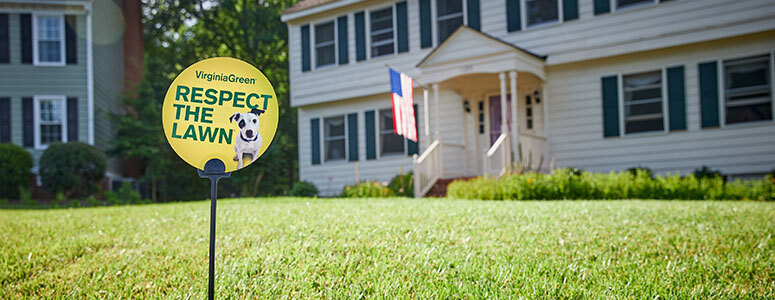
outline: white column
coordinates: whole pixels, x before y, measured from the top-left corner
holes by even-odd
[[[501,134],[508,133],[507,114],[507,96],[506,75],[505,71],[499,74],[500,83],[501,117],[500,124]]]
[[[440,113],[439,88],[438,83],[434,83],[432,86],[433,91],[434,103],[434,119],[435,127],[434,125],[435,131],[434,136],[436,140],[441,140],[440,131],[440,116],[439,118]]]
[[[425,137],[429,139],[430,137],[430,123],[429,114],[428,93],[428,88],[426,87],[427,88],[423,88],[423,99],[424,105],[423,110],[424,114],[423,120]]]
[[[510,83],[511,94],[512,134],[512,150],[514,153],[514,162],[520,162],[521,158],[519,154],[519,135],[518,108],[518,100],[517,77],[517,71],[509,71]]]

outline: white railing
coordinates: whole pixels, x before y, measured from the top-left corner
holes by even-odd
[[[484,158],[484,175],[500,177],[507,173],[509,168],[511,165],[511,155],[509,138],[509,134],[502,133],[487,152]]]
[[[521,151],[521,166],[527,171],[541,172],[546,168],[547,140],[545,137],[536,136],[527,134],[520,134],[519,141]]]
[[[441,145],[440,140],[435,140],[420,156],[414,155],[413,160],[414,192],[415,199],[424,196],[433,186],[442,175],[443,165],[442,167]]]

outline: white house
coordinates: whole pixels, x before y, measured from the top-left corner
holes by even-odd
[[[415,171],[416,193],[422,195],[439,179],[504,173],[512,161],[532,170],[545,171],[550,167],[578,167],[589,171],[604,172],[642,166],[659,173],[678,172],[685,174],[705,165],[731,176],[748,176],[766,173],[775,168],[774,78],[775,48],[775,0],[304,0],[284,12],[282,20],[288,24],[290,61],[291,105],[298,108],[298,125],[300,178],[314,183],[324,195],[338,194],[345,185],[368,179],[384,182],[400,172]],[[388,66],[416,78],[414,92],[420,137],[419,146],[393,134]],[[427,107],[422,93],[428,93]]]

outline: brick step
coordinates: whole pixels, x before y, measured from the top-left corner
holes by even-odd
[[[448,185],[452,182],[456,180],[465,180],[475,178],[473,177],[461,177],[457,178],[451,178],[439,179],[433,186],[425,196],[426,197],[445,197],[446,195]]]

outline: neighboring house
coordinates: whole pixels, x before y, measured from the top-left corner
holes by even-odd
[[[391,1],[331,0],[304,0],[285,11],[281,19],[288,24],[290,65],[291,105],[298,108],[298,124],[300,179],[314,183],[325,196],[339,193],[343,186],[368,179],[384,182],[400,172],[415,171],[416,192],[423,195],[437,179],[502,174],[514,159],[526,169],[546,171],[551,167],[578,167],[590,171],[605,172],[639,166],[651,168],[655,173],[679,172],[684,175],[705,164],[730,176],[755,176],[775,169],[775,125],[773,118],[775,27],[775,0],[405,0]],[[420,135],[419,146],[392,134],[392,120],[388,66],[416,78],[414,94]],[[430,99],[427,108],[421,95],[426,91]]]
[[[32,173],[37,173],[37,163],[44,150],[52,143],[58,142],[79,141],[93,145],[104,151],[110,147],[114,134],[109,114],[120,112],[122,108],[122,94],[126,86],[125,76],[136,81],[142,59],[142,43],[140,32],[140,3],[105,0],[37,1],[16,1],[0,0],[0,142],[10,142],[25,147],[33,156],[35,163]],[[107,178],[112,179],[122,179],[122,160],[113,158],[108,160]],[[131,43],[124,40],[127,36],[133,39]],[[125,48],[130,52],[125,55]]]

